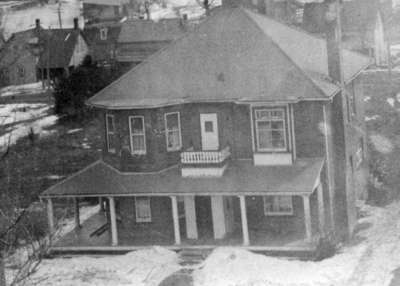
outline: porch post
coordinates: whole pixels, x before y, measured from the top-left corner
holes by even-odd
[[[317,188],[318,205],[319,215],[319,229],[321,234],[323,234],[325,231],[325,212],[324,208],[323,191],[322,184],[320,183]]]
[[[246,207],[245,196],[239,196],[240,201],[241,217],[242,225],[243,243],[245,246],[249,245],[249,236],[248,227],[247,214]]]
[[[53,207],[53,203],[51,198],[50,197],[47,201],[47,209],[48,223],[50,234],[53,234],[55,231],[54,214]]]
[[[302,196],[303,200],[304,212],[305,223],[306,237],[308,241],[310,241],[312,236],[311,223],[311,216],[310,201],[310,197],[309,195],[306,195]]]
[[[179,225],[178,209],[177,202],[177,197],[175,196],[171,196],[172,211],[173,217],[174,230],[175,244],[179,245],[181,242],[180,232]]]
[[[184,203],[185,215],[186,227],[187,237],[190,239],[197,239],[198,237],[197,224],[196,219],[195,198],[194,196],[184,196]]]
[[[75,226],[76,228],[80,228],[81,227],[80,222],[80,213],[79,204],[79,200],[78,198],[74,198],[74,210]]]
[[[111,226],[112,244],[114,246],[118,245],[118,241],[117,224],[116,217],[115,202],[114,197],[109,197],[110,216]]]
[[[211,196],[211,206],[212,216],[213,228],[214,238],[217,239],[222,239],[225,237],[226,233],[225,216],[224,211],[223,196],[217,195],[219,196]]]

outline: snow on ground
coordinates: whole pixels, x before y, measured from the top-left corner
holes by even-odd
[[[53,126],[57,122],[58,118],[56,115],[48,115],[51,107],[47,104],[37,103],[19,103],[15,104],[0,104],[0,148],[3,148],[9,144],[14,144],[18,139],[28,135],[32,131],[40,136],[46,136],[51,132],[42,129]]]
[[[384,154],[388,154],[392,152],[394,148],[394,147],[390,140],[384,136],[379,134],[370,134],[369,137],[372,144],[377,151]]]
[[[19,10],[10,10],[6,11],[1,22],[1,27],[4,31],[5,38],[9,38],[12,33],[26,30],[35,27],[35,19],[40,19],[42,26],[46,28],[50,27],[53,28],[60,28],[58,12],[58,4],[47,4],[42,6],[38,5],[33,7]],[[61,11],[60,9],[62,28],[69,28],[73,27],[73,18],[77,17],[79,18],[80,26],[83,27],[83,17],[81,11],[81,1],[77,0],[61,0]]]
[[[40,93],[45,92],[45,89],[43,89],[42,82],[34,82],[36,83],[32,83],[21,85],[13,85],[5,87],[0,89],[0,97],[15,96],[21,95],[29,93],[32,94],[36,94]]]
[[[388,104],[392,106],[393,107],[394,107],[395,99],[391,98],[387,98],[387,100],[386,100]]]
[[[178,256],[175,252],[159,247],[154,247],[137,251],[118,256],[109,256],[98,258],[84,256],[66,259],[60,258],[44,260],[35,274],[31,278],[32,285],[49,286],[69,286],[74,285],[87,286],[91,285],[102,286],[117,286],[124,285],[147,286],[156,286],[164,279],[181,268]]]
[[[194,286],[221,286],[225,285],[250,286],[354,286],[388,286],[393,276],[392,271],[400,266],[400,243],[399,239],[400,227],[400,203],[396,202],[385,208],[363,206],[362,211],[366,213],[365,217],[359,220],[360,224],[367,227],[358,234],[364,239],[356,245],[343,248],[341,252],[333,257],[319,262],[291,260],[264,256],[235,248],[218,248],[209,256],[201,267],[194,272]]]
[[[366,121],[376,120],[380,118],[380,116],[378,115],[373,115],[371,116],[365,116],[365,121],[368,122]]]

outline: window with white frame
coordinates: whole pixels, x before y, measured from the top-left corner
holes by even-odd
[[[286,123],[285,110],[282,108],[271,108],[267,109],[255,109],[255,127],[256,131],[257,151],[285,151],[287,146],[286,139]]]
[[[181,137],[180,115],[179,112],[174,112],[170,113],[166,113],[165,116],[165,131],[166,137],[167,151],[175,151],[180,150],[182,146]]]
[[[146,154],[146,145],[145,128],[144,117],[142,116],[130,116],[129,119],[130,139],[131,149],[131,153],[141,155]]]
[[[115,144],[115,124],[114,115],[110,114],[106,114],[106,132],[107,148],[108,152],[113,153],[117,152],[116,151]]]
[[[293,207],[292,196],[265,196],[263,197],[264,207],[264,214],[267,216],[289,215],[293,215]]]
[[[107,32],[108,32],[107,28],[101,28],[100,31],[100,39],[103,40],[107,40]]]
[[[135,197],[135,206],[136,222],[150,222],[152,221],[151,210],[150,198],[148,197]]]

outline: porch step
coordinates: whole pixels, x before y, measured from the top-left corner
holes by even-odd
[[[180,264],[183,266],[189,266],[199,264],[203,262],[211,252],[213,250],[203,249],[184,249],[179,252],[179,253],[181,260]]]

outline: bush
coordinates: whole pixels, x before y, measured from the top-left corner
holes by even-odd
[[[337,244],[338,246],[337,240],[334,234],[332,233],[328,233],[320,238],[318,242],[317,251],[315,258],[316,261],[318,261],[334,256],[337,250]]]

